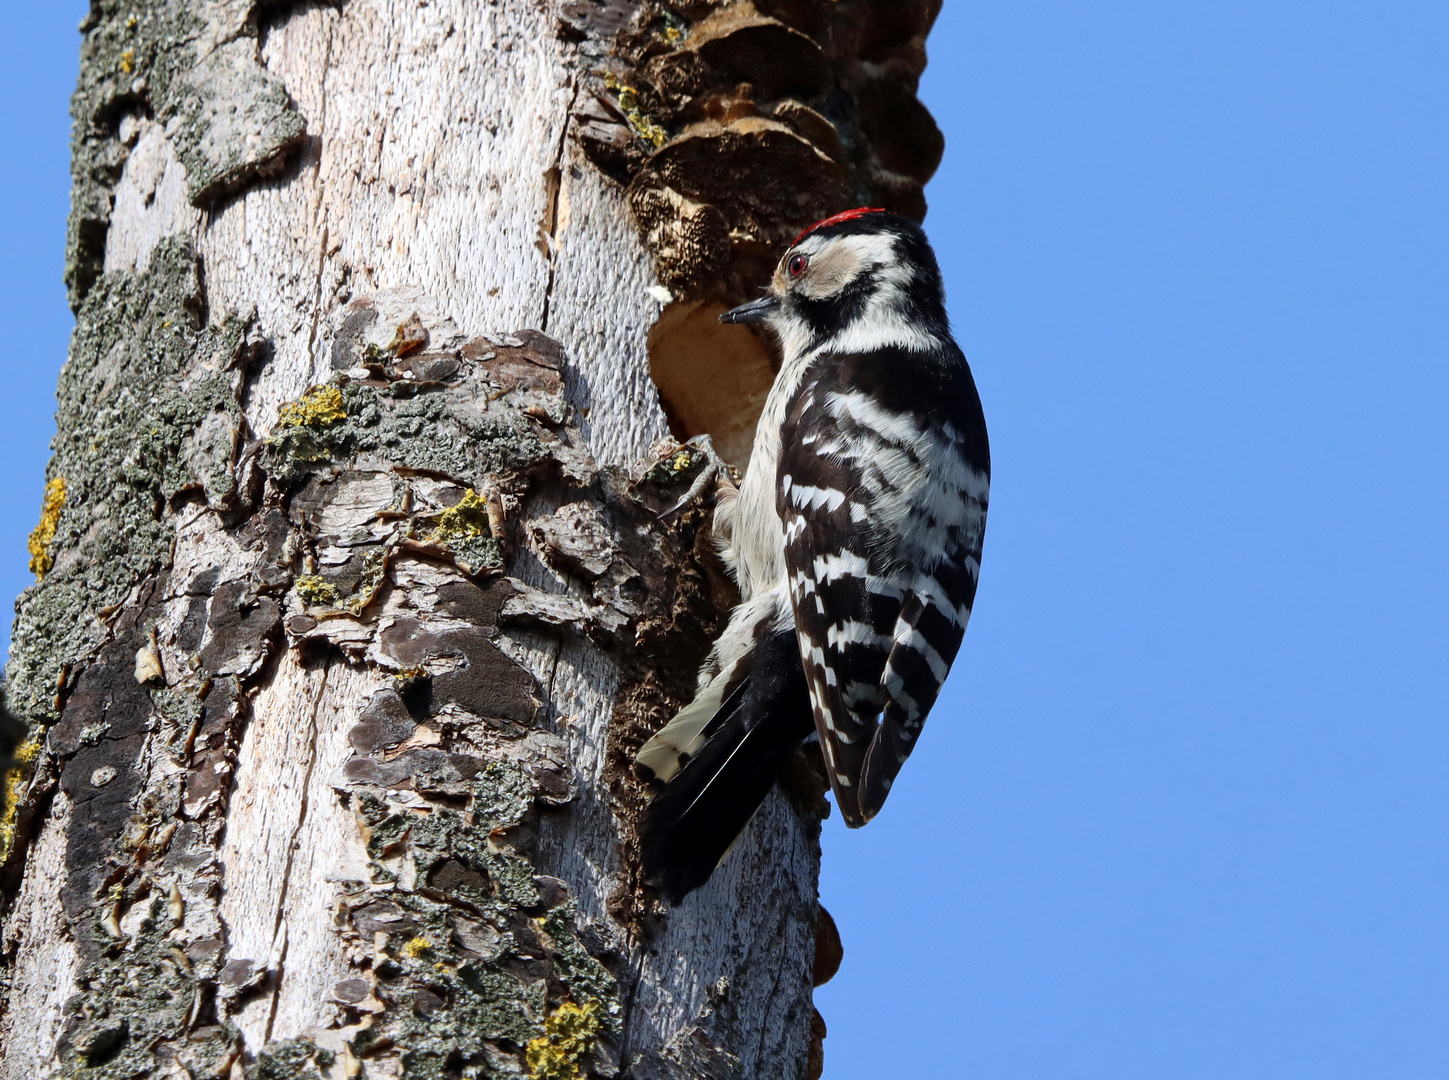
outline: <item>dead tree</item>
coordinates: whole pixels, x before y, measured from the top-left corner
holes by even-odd
[[[73,110],[74,185],[67,277],[78,322],[58,389],[58,430],[33,554],[37,583],[20,598],[8,675],[9,706],[30,725],[5,788],[2,1052],[11,1080],[39,1077],[818,1077],[823,1029],[810,995],[840,956],[816,897],[823,782],[805,754],[707,888],[668,911],[638,874],[634,823],[647,795],[629,768],[636,747],[690,696],[695,669],[733,599],[707,538],[708,496],[665,518],[706,464],[687,438],[704,433],[740,468],[771,372],[768,344],[714,316],[751,294],[795,229],[851,204],[881,205],[918,216],[942,140],[914,93],[938,0],[579,0],[91,1]]]

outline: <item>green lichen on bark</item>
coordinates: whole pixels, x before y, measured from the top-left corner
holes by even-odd
[[[536,434],[525,424],[487,420],[472,424],[464,422],[466,441],[457,439],[445,425],[445,421],[459,422],[444,398],[437,394],[426,393],[399,403],[379,432],[378,450],[386,458],[408,468],[439,472],[479,482],[487,475],[526,465],[544,456],[545,451]]]
[[[114,187],[120,179],[129,151],[118,135],[123,115],[148,115],[163,127],[186,171],[190,201],[202,207],[278,165],[305,136],[305,121],[294,109],[283,86],[260,65],[249,5],[216,5],[214,15],[234,22],[209,24],[197,16],[188,0],[138,6],[121,0],[94,0],[82,27],[80,78],[72,99],[72,198],[65,276],[73,306],[78,307],[102,271]]]
[[[371,900],[352,912],[359,933],[385,919],[389,947],[384,960],[374,963],[375,995],[388,1007],[353,1044],[360,1058],[388,1043],[402,1047],[402,1076],[414,1080],[517,1075],[526,1047],[549,1039],[545,1021],[564,1004],[587,1005],[597,1019],[596,1035],[618,1036],[623,1007],[617,982],[581,943],[573,901],[542,888],[527,857],[511,849],[506,836],[530,814],[538,789],[520,765],[488,761],[472,776],[467,812],[439,808],[425,815],[391,809],[383,799],[363,794],[357,799],[359,817],[368,827],[368,846],[375,870],[374,884],[389,883],[394,875],[382,870],[382,860],[400,857],[413,863],[406,877],[420,883],[415,890],[391,890],[380,913]],[[595,1050],[596,1037],[575,1050],[578,1060]]]
[[[80,980],[80,991],[67,1002],[63,1060],[72,1075],[85,1080],[125,1080],[152,1075],[158,1064],[154,1049],[163,1042],[174,1047],[181,1038],[179,1057],[194,1069],[192,1075],[207,1075],[194,1067],[233,1055],[240,1044],[240,1033],[229,1023],[209,1029],[191,1043],[184,1039],[188,1018],[197,1003],[200,984],[193,962],[167,938],[171,929],[159,903],[154,903],[133,939],[116,939],[104,955],[88,966]]]
[[[459,541],[489,535],[490,528],[487,501],[470,487],[457,504],[438,515],[434,523],[433,537],[445,543],[455,543]]]
[[[295,590],[304,603],[310,605],[333,605],[340,598],[337,587],[314,575],[298,577],[294,585]]]
[[[277,478],[294,482],[346,459],[372,457],[403,468],[448,475],[480,488],[488,476],[525,467],[545,457],[548,451],[536,433],[522,419],[476,419],[463,414],[443,392],[352,383],[339,374],[336,385],[345,416],[339,418],[330,403],[324,411],[315,406],[320,394],[334,386],[314,388],[290,406],[292,422],[280,423],[266,442],[265,457],[266,470]]]
[[[137,580],[157,572],[168,561],[173,528],[166,511],[171,499],[193,488],[210,502],[225,499],[232,491],[231,456],[238,415],[236,366],[245,351],[248,324],[235,318],[215,326],[204,325],[199,264],[188,241],[174,237],[159,245],[145,274],[118,273],[102,276],[82,306],[58,387],[57,431],[47,477],[65,479],[67,496],[48,549],[53,562],[43,580],[20,596],[8,669],[12,708],[29,723],[53,721],[58,678],[64,667],[89,653],[107,634],[100,612],[121,603]]]
[[[279,428],[303,428],[326,429],[346,420],[347,414],[341,391],[333,385],[315,387],[296,401],[283,405],[279,412],[278,423]]]
[[[606,1030],[617,1030],[618,1012],[607,1003],[617,1003],[618,990],[617,983],[600,962],[585,948],[576,935],[575,913],[571,905],[552,909],[542,922],[542,927],[554,950],[553,962],[561,977],[581,1001],[596,1001],[604,1004],[600,1022]]]
[[[308,1040],[296,1038],[271,1046],[259,1053],[256,1061],[246,1073],[248,1080],[322,1080],[318,1068],[330,1068],[334,1061],[334,1055],[329,1051],[319,1048]]]

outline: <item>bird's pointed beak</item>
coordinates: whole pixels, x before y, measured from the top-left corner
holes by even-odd
[[[721,314],[719,318],[722,323],[730,324],[743,323],[759,323],[767,321],[780,305],[780,301],[774,295],[767,295],[757,300],[741,305]]]

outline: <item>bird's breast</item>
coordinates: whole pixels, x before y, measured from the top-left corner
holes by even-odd
[[[796,355],[787,355],[767,397],[757,428],[749,465],[740,486],[732,542],[739,584],[743,601],[776,587],[786,576],[784,556],[784,532],[776,504],[782,428],[789,405],[817,354],[812,352]]]

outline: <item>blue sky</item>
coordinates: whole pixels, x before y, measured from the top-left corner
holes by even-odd
[[[989,1080],[1425,1080],[1449,1076],[1449,538],[1449,63],[1449,7],[1393,1],[945,2],[922,92],[948,137],[927,224],[945,268],[957,333],[975,368],[992,432],[995,484],[980,598],[958,667],[883,815],[859,833],[828,822],[822,895],[843,929],[845,967],[816,997],[829,1025],[826,1080],[932,1076]],[[24,539],[38,512],[55,377],[70,324],[60,280],[67,181],[66,112],[83,4],[16,5],[0,48],[0,134],[11,161],[0,173],[0,307],[10,356],[0,414],[0,593],[26,584]]]

